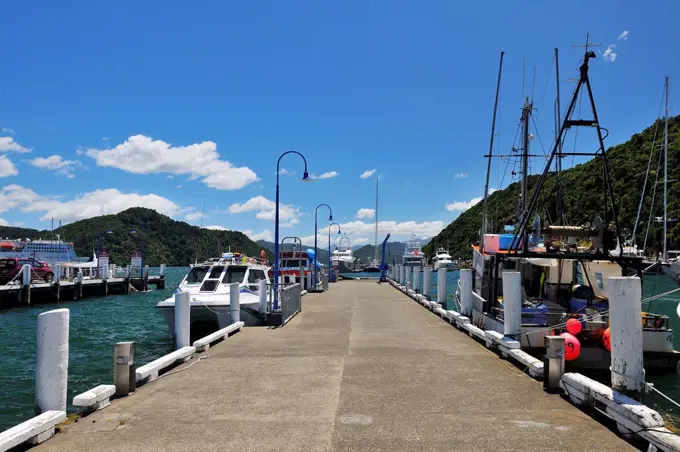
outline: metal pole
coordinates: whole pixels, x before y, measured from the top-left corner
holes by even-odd
[[[667,197],[668,189],[667,191],[668,173],[668,118],[669,110],[668,106],[669,84],[669,79],[667,75],[665,82],[665,118],[664,141],[664,214],[663,237],[663,257],[664,261],[667,260]]]
[[[317,267],[318,259],[317,242],[318,236],[317,227],[317,223],[318,205],[315,211],[315,221],[314,244],[314,248],[315,252],[313,268],[313,282],[314,290],[316,290],[317,284]]]
[[[560,146],[558,147],[556,164],[557,170],[556,178],[557,192],[557,223],[558,225],[562,224],[563,208],[562,204],[563,200],[560,177],[560,173],[562,169],[562,144],[560,141]],[[555,117],[556,118],[555,139],[557,142],[559,131],[561,128],[561,116],[560,118],[561,111],[560,88],[559,70],[558,49],[555,47],[556,84],[556,109],[557,109]]]
[[[484,251],[484,235],[486,231],[487,202],[489,187],[489,180],[490,176],[493,147],[495,131],[495,127],[501,79],[504,52],[502,51],[500,55],[500,60],[496,92],[494,106],[490,142],[489,154],[488,158],[486,178],[484,193],[484,197],[482,219],[482,224],[480,234],[480,249]]]

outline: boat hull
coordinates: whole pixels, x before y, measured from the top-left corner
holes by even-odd
[[[338,269],[339,273],[350,273],[354,271],[354,264],[350,262],[342,260],[336,260],[331,262],[333,267]]]

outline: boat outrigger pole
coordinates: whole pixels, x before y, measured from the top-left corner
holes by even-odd
[[[495,131],[496,118],[498,105],[499,95],[501,80],[504,51],[501,51],[496,93],[493,114],[488,160],[484,195],[482,221],[480,232],[480,249],[484,251],[484,237],[486,230],[487,206],[487,202],[489,187],[489,180],[490,176],[493,147]]]
[[[547,162],[534,190],[531,198],[522,215],[509,249],[516,250],[519,244],[523,244],[521,254],[529,255],[527,233],[530,215],[535,211],[540,192],[555,158],[570,155],[599,157],[602,162],[605,182],[604,227],[608,224],[607,208],[611,207],[613,220],[616,230],[616,235],[620,252],[619,256],[623,256],[623,244],[614,199],[612,183],[610,177],[602,133],[588,76],[589,60],[596,58],[596,54],[586,47],[583,63],[580,67],[580,76],[561,125],[559,132]],[[593,153],[577,152],[565,153],[561,148],[562,141],[566,131],[572,127],[592,127],[596,129],[599,145],[599,149]],[[570,119],[580,92],[585,86],[587,90],[594,119]],[[608,253],[605,244],[599,252],[608,258]]]

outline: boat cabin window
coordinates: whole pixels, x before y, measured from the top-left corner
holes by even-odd
[[[186,278],[186,284],[197,284],[202,282],[208,272],[209,267],[205,266],[196,266],[191,269]]]
[[[223,266],[214,266],[211,271],[210,274],[209,278],[214,279],[219,279],[219,278],[223,271],[225,267]]]
[[[207,279],[203,284],[200,289],[201,292],[214,292],[219,284],[219,280],[213,279]]]
[[[289,268],[293,268],[300,267],[301,264],[300,259],[288,259],[283,261],[283,263],[282,267]],[[303,265],[307,264],[306,263],[306,259],[304,262],[303,260]]]
[[[250,270],[248,277],[248,282],[251,283],[257,283],[261,280],[265,279],[265,275],[263,270],[251,269]]]
[[[223,283],[241,283],[243,280],[248,267],[243,266],[236,266],[232,265],[228,267],[227,266],[227,270],[222,280]]]

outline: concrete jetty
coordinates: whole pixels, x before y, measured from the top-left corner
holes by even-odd
[[[39,451],[95,450],[100,451],[162,451],[245,450],[268,451],[387,450],[470,451],[489,450],[558,451],[635,451],[633,447],[558,395],[546,394],[540,384],[388,285],[369,281],[345,281],[331,286],[325,294],[309,294],[304,298],[302,311],[283,328],[250,327],[208,350],[200,361],[192,360],[155,381],[139,388],[133,395],[114,401],[110,406],[66,426],[54,438],[38,446]]]

